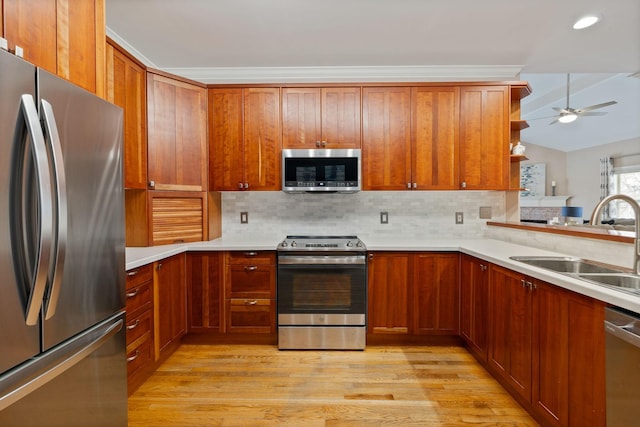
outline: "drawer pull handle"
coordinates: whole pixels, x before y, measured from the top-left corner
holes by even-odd
[[[134,271],[129,271],[127,272],[127,276],[131,277],[136,275],[138,274],[138,270],[132,270]]]
[[[251,300],[253,301],[245,301],[245,305],[252,306],[257,305],[258,302],[255,300]]]
[[[128,363],[133,361],[137,359],[138,358],[140,354],[139,355],[139,350],[136,350],[134,355],[131,356],[126,359]]]
[[[140,323],[140,321],[141,320],[137,319],[136,320],[133,324],[125,326],[127,330],[132,330],[138,327]]]
[[[256,266],[245,266],[244,269],[245,272],[249,272],[256,271],[258,267]]]
[[[138,295],[140,290],[138,289],[136,289],[132,292],[126,293],[126,297],[128,298],[132,298]]]
[[[250,252],[245,252],[244,255],[250,257],[252,257],[257,256],[257,252],[253,252],[254,251]]]

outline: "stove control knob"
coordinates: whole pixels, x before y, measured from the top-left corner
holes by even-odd
[[[297,243],[294,241],[292,242],[291,243],[291,247],[297,247]]]
[[[282,247],[287,247],[288,245],[289,244],[285,241],[284,240],[281,244]]]
[[[358,247],[363,247],[363,245],[362,241],[358,241],[356,245]]]
[[[353,247],[353,243],[350,241],[349,240],[346,244],[347,247]]]

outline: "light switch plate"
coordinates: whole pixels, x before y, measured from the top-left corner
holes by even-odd
[[[380,212],[380,223],[383,224],[388,224],[388,212]]]
[[[455,223],[458,224],[463,224],[463,212],[456,212],[455,215]]]
[[[248,212],[240,212],[240,223],[243,224],[248,224]]]

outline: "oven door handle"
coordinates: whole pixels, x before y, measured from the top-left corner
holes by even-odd
[[[366,259],[364,255],[359,255],[355,256],[280,256],[278,259],[278,265],[363,265],[366,263]]]

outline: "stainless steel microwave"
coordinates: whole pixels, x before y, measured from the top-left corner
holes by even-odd
[[[356,192],[361,190],[361,149],[284,149],[282,156],[282,189],[286,192]]]

